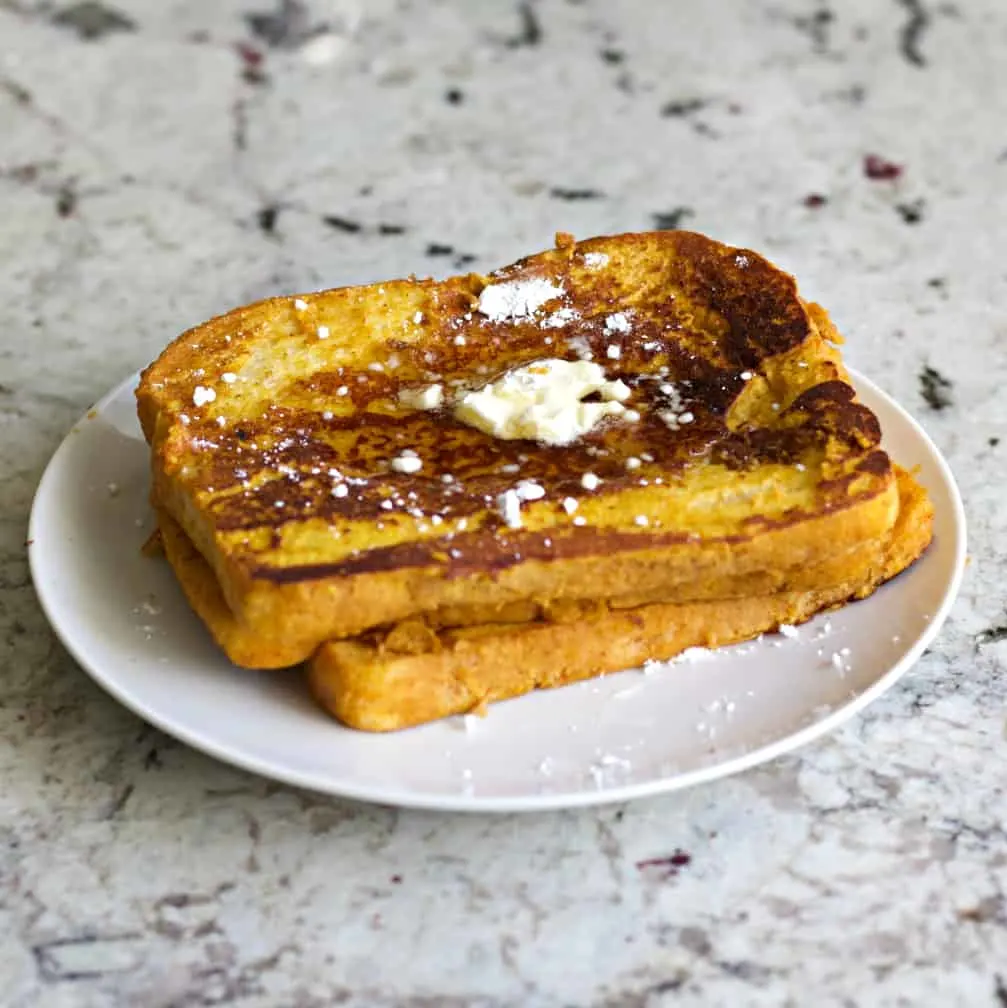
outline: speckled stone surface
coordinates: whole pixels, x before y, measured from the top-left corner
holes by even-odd
[[[1007,610],[1007,394],[1007,8],[1001,0],[922,0],[649,2],[337,2],[142,0],[104,4],[0,0],[0,1001],[9,1006],[406,1006],[1007,1005]],[[55,642],[31,593],[24,544],[30,498],[47,459],[78,414],[187,325],[257,296],[387,276],[492,266],[548,244],[557,228],[584,236],[679,222],[763,251],[794,272],[849,336],[848,358],[916,413],[952,463],[967,501],[971,560],[962,594],[938,643],[896,689],[837,735],[752,773],[681,795],[592,811],[496,818],[400,813],[302,794],[215,763],[148,728],[97,689]],[[639,864],[679,850],[690,856],[672,872]]]

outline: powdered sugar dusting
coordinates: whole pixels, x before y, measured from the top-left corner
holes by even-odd
[[[506,525],[511,528],[520,528],[522,524],[520,509],[520,500],[515,490],[509,489],[497,498],[497,507]]]
[[[213,389],[198,384],[193,391],[193,404],[197,407],[201,407],[216,400],[216,393]]]
[[[671,660],[671,664],[678,664],[698,662],[710,660],[717,656],[717,651],[713,649],[701,647],[690,647],[681,652],[681,653]]]
[[[546,328],[559,328],[579,319],[580,317],[579,313],[573,308],[565,307],[554,312],[543,320],[541,325]]]
[[[482,290],[477,309],[492,322],[504,322],[530,319],[541,306],[563,294],[563,288],[543,278],[530,279],[489,285]]]
[[[628,333],[631,329],[630,314],[626,312],[617,312],[608,316],[605,321],[605,328],[607,332],[614,333]]]
[[[529,480],[522,480],[513,489],[509,489],[499,496],[496,502],[497,508],[506,525],[511,528],[522,528],[521,503],[542,499],[545,495],[545,490],[541,485]]]
[[[667,406],[658,412],[658,416],[670,430],[676,431],[682,426],[693,422],[695,418],[693,412],[683,409],[683,396],[678,386],[666,382],[659,385],[659,391],[666,401]]]

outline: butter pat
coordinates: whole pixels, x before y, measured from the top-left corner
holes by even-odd
[[[567,361],[556,359],[544,359],[512,370],[496,381],[463,396],[453,412],[457,419],[502,440],[528,439],[555,446],[568,445],[588,432],[605,417],[626,412],[622,404],[630,395],[630,388],[621,381],[608,381],[601,366],[591,361]],[[603,402],[583,402],[584,397],[598,392]]]
[[[438,409],[443,403],[443,388],[441,384],[432,384],[425,387],[403,389],[399,395],[399,402],[410,408],[418,410],[429,410]]]

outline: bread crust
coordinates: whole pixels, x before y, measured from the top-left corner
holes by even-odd
[[[789,591],[688,603],[656,603],[623,610],[604,606],[569,622],[538,620],[521,624],[457,628],[434,633],[404,632],[403,627],[354,640],[326,642],[307,665],[311,692],[332,715],[348,726],[373,733],[398,730],[452,715],[484,710],[487,705],[538,689],[558,687],[642,664],[649,660],[667,660],[692,647],[717,647],[743,641],[785,625],[800,624],[822,610],[865,597],[912,564],[930,544],[934,511],[925,492],[907,472],[898,472],[902,506],[888,541],[875,550],[875,560],[863,576],[810,591]]]

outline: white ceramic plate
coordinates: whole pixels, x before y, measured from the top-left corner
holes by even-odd
[[[587,805],[664,792],[738,772],[805,744],[850,718],[889,687],[908,669],[937,632],[957,591],[965,559],[965,526],[961,501],[950,471],[929,438],[899,406],[863,378],[855,378],[859,394],[881,419],[887,448],[905,465],[916,465],[936,507],[936,540],[919,564],[868,599],[812,621],[794,638],[773,635],[691,661],[620,674],[495,705],[486,718],[456,718],[392,735],[368,735],[343,728],[316,707],[303,688],[299,672],[259,673],[237,669],[225,659],[189,609],[165,562],[141,556],[140,547],[152,527],[148,504],[148,453],[135,416],[132,377],[113,391],[76,425],[51,460],[36,494],[29,531],[31,568],[39,598],[57,634],[84,669],[119,701],[162,730],[224,761],[307,789],[394,805],[458,810],[515,811]]]

